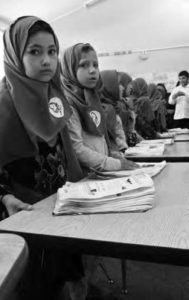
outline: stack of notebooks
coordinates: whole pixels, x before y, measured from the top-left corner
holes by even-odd
[[[163,143],[152,143],[154,144],[146,143],[140,143],[133,147],[129,147],[125,152],[125,156],[159,156],[163,154],[165,149],[165,144]]]
[[[165,139],[159,139],[147,140],[143,140],[139,143],[135,145],[137,146],[146,145],[153,145],[162,144],[169,145],[174,143],[174,139],[172,138],[169,138]]]
[[[168,130],[169,133],[177,135],[178,134],[188,134],[189,133],[189,129],[187,128],[173,128]]]
[[[97,171],[97,177],[102,178],[94,180],[88,179],[75,183],[67,182],[63,187],[58,189],[57,196],[53,213],[55,215],[85,214],[125,212],[140,211],[145,211],[151,209],[153,205],[155,190],[153,180],[150,178],[160,172],[165,167],[166,163],[164,160],[164,162],[151,164],[152,163],[141,163],[139,169],[129,171],[101,172]]]

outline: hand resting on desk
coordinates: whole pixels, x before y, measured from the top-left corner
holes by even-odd
[[[9,216],[10,216],[18,212],[18,211],[25,210],[32,210],[32,205],[25,203],[18,199],[13,195],[9,194],[8,194],[4,196],[2,200],[3,205],[6,207]]]
[[[133,170],[139,168],[140,166],[136,163],[132,161],[128,160],[126,158],[124,159],[119,160],[121,161],[121,170]]]

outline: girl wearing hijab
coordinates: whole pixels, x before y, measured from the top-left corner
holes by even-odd
[[[121,157],[117,158],[110,157],[109,146],[109,141],[107,133],[106,122],[103,109],[101,104],[99,95],[102,87],[102,82],[99,73],[97,54],[91,45],[80,43],[66,49],[63,56],[62,63],[62,80],[66,96],[72,108],[72,115],[68,123],[69,130],[75,151],[80,162],[85,169],[93,168],[101,170],[111,170],[132,169],[136,167],[136,164]]]
[[[100,74],[102,79],[103,85],[103,87],[101,93],[100,98],[105,115],[106,119],[108,135],[109,139],[111,143],[111,148],[115,150],[124,152],[128,147],[126,140],[125,134],[123,129],[122,122],[120,115],[121,111],[120,102],[123,90],[123,86],[118,82],[118,74],[116,70],[103,70]]]
[[[126,92],[128,84],[132,81],[131,77],[126,73],[122,72],[118,72],[115,70],[106,70],[101,72],[101,76],[103,81],[103,88],[101,96],[101,100],[102,104],[107,112],[109,107],[113,106],[115,112],[116,118],[111,115],[107,115],[107,120],[109,136],[114,140],[119,147],[125,149],[129,146],[129,147],[134,146],[143,139],[137,133],[135,129],[135,115],[134,111],[130,108],[124,95],[126,96]]]
[[[58,54],[59,48],[58,41],[53,30],[49,24],[32,15],[18,18],[5,32],[3,37],[4,45],[4,65],[5,75],[0,85],[0,156],[1,182],[0,189],[2,210],[11,215],[23,209],[28,210],[32,209],[32,204],[56,192],[67,180],[76,181],[83,177],[82,171],[73,151],[66,124],[70,117],[71,112],[62,90],[60,78],[60,66],[58,60]],[[56,265],[56,278],[62,275],[65,261],[70,261],[68,256],[56,252],[56,256],[48,249],[37,249],[30,248],[31,259],[29,263],[32,278],[26,282],[31,285],[26,299],[41,295],[41,298],[50,299],[55,299],[55,293],[58,289],[53,284],[52,268]],[[71,272],[69,280],[80,280],[83,276],[78,259]],[[42,256],[46,271],[42,269],[40,260]],[[51,268],[46,269],[49,264],[49,260],[53,261]],[[35,283],[38,284],[38,291],[35,290]],[[42,294],[39,293],[42,288]]]
[[[161,133],[166,131],[166,109],[163,102],[161,98],[161,95],[156,84],[152,83],[151,82],[148,86],[148,94],[150,101],[155,117],[155,127],[156,131]]]
[[[146,82],[143,78],[137,78],[131,82],[128,87],[128,95],[127,99],[129,106],[133,109],[134,109],[136,116],[136,127],[135,125],[136,130],[139,134],[141,136],[145,139],[152,139],[159,138],[159,134],[156,131],[154,126],[154,122],[155,118],[154,113],[152,109],[148,95],[148,86]]]

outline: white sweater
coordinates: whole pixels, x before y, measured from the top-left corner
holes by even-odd
[[[178,86],[174,88],[169,98],[169,104],[175,105],[175,110],[174,119],[177,120],[183,119],[185,118],[189,118],[189,83],[188,85],[184,87],[182,86]],[[183,96],[179,96],[174,99],[173,100],[173,95],[177,93],[179,91],[180,91],[186,94]]]

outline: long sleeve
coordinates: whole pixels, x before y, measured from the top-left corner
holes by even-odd
[[[168,103],[172,105],[175,105],[176,103],[176,99],[177,98],[173,99],[173,96],[177,91],[175,87],[169,97]]]
[[[119,115],[117,113],[116,116],[116,125],[115,129],[116,135],[116,143],[118,147],[119,150],[126,149],[128,148],[128,146],[126,142],[126,139],[125,134],[123,128],[122,121]]]
[[[91,167],[100,169],[105,170],[118,170],[121,168],[121,164],[120,160],[108,156],[108,150],[106,142],[104,136],[94,136],[88,133],[83,130],[79,115],[76,109],[72,107],[72,113],[71,117],[68,122],[68,127],[70,135],[73,145],[74,149],[79,160],[82,165],[89,168]]]

